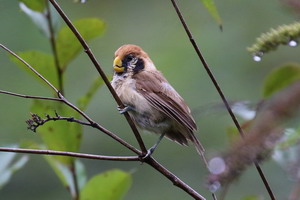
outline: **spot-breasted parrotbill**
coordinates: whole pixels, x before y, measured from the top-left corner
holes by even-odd
[[[192,116],[189,108],[183,99],[169,83],[160,71],[157,70],[154,64],[146,52],[142,50],[139,46],[129,44],[121,46],[115,53],[114,66],[114,75],[111,84],[122,101],[127,106],[126,110],[132,118],[137,126],[141,128],[160,135],[160,139],[164,136],[182,145],[188,145],[188,141],[194,143],[198,153],[203,157],[203,148],[201,144],[194,134],[197,128],[196,124]]]

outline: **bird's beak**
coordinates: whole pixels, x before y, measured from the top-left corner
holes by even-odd
[[[113,64],[114,68],[114,71],[118,73],[120,73],[124,72],[124,67],[122,65],[122,59],[121,61],[120,57],[117,56],[114,60]]]

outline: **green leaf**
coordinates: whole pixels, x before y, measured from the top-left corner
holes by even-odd
[[[25,155],[20,158],[19,157],[16,161],[16,157],[18,154],[13,153],[1,152],[0,155],[0,164],[1,162],[0,169],[0,189],[6,184],[8,183],[11,178],[13,174],[23,167],[27,162],[29,159],[29,157]],[[18,145],[11,145],[8,147],[18,147]],[[13,164],[13,160],[15,160],[15,161]]]
[[[43,12],[36,11],[31,9],[32,8],[27,7],[27,5],[23,3],[20,3],[19,5],[21,10],[25,13],[38,28],[41,32],[49,38],[50,34],[49,28],[48,26],[48,22],[47,18]]]
[[[56,87],[58,87],[58,80],[57,73],[55,68],[54,61],[53,57],[49,54],[38,51],[25,51],[23,52],[18,52],[17,55],[18,55],[24,60],[28,63],[37,71],[42,75]],[[34,73],[24,64],[16,58],[14,56],[10,55],[10,59],[15,63],[16,63],[18,67],[25,70],[41,82],[46,85],[48,85],[42,80]]]
[[[74,181],[72,171],[72,166],[66,165],[60,162],[52,156],[46,155],[45,157],[47,161],[55,172],[65,187],[69,189],[70,192],[73,197],[76,196],[76,193]],[[77,159],[75,161],[75,166],[77,179],[79,187],[80,188],[81,188],[85,185],[86,181],[86,172],[83,164]]]
[[[100,87],[102,86],[104,82],[101,77],[98,77],[98,78],[94,80],[94,81],[89,89],[86,94],[78,99],[77,104],[80,110],[85,110],[87,106],[91,100],[92,98],[99,88]]]
[[[132,183],[132,178],[130,174],[126,172],[116,169],[115,170],[111,170],[92,177],[81,191],[80,195],[80,199],[83,200],[106,199],[104,200],[118,200],[122,199],[129,189]]]
[[[300,143],[300,128],[296,129],[298,130],[292,129],[286,129],[284,133],[284,135],[281,139],[280,142],[277,143],[276,148],[285,149],[298,144]]]
[[[70,27],[64,26],[58,33],[58,35],[56,41],[57,48],[59,61],[61,68],[64,70],[71,60],[75,58],[80,51],[82,50],[82,46],[69,28]],[[77,29],[86,41],[89,41],[97,36],[101,35],[105,29],[105,25],[103,21],[99,19],[95,18],[86,18],[84,19],[80,19],[76,21],[73,22],[73,23]]]
[[[284,133],[282,137],[278,143],[276,144],[272,157],[289,175],[291,177],[297,177],[299,173],[298,170],[290,170],[293,169],[299,169],[299,162],[300,142],[300,128],[297,130],[289,128],[290,129],[285,129]]]
[[[263,198],[255,195],[248,195],[250,196],[246,196],[241,199],[242,200],[263,200]]]
[[[222,29],[222,21],[217,9],[213,0],[201,0],[201,1],[207,9],[208,11],[214,19],[217,22],[221,29]]]
[[[286,64],[280,67],[273,69],[271,73],[267,76],[264,82],[263,91],[263,97],[269,97],[276,92],[283,89],[284,88],[298,80],[300,80],[300,65],[295,63],[289,63],[291,64]]]
[[[19,0],[19,2],[21,2],[25,4],[26,6],[32,10],[40,12],[43,12],[45,9],[46,5],[46,1],[44,0]]]
[[[234,144],[236,141],[240,139],[240,135],[239,132],[236,127],[232,126],[228,127],[227,126],[226,133],[226,134],[230,144]]]
[[[67,151],[74,152],[78,152],[80,145],[82,134],[82,127],[80,124],[71,122],[63,121],[50,121],[41,126],[37,127],[37,131],[45,144],[47,149],[54,150]],[[75,111],[59,102],[53,102],[47,101],[35,100],[31,109],[32,113],[38,114],[40,116],[46,116],[44,114],[55,115],[55,111],[59,115],[73,117],[79,119],[79,114]],[[70,157],[60,156],[55,156],[61,163],[72,165],[74,158]]]

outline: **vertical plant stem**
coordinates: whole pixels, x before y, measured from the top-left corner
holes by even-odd
[[[48,25],[50,35],[48,36],[51,38],[49,38],[53,55],[56,69],[57,73],[58,81],[58,88],[61,93],[64,94],[63,81],[63,71],[60,65],[58,57],[57,49],[55,40],[55,36],[54,29],[52,21],[51,12],[49,3],[47,0],[46,5],[46,14]]]
[[[231,107],[230,107],[228,102],[217,81],[204,58],[198,46],[193,37],[191,32],[188,27],[184,19],[180,10],[179,9],[175,0],[171,0],[173,6],[184,28],[193,47],[204,67],[208,75],[213,83],[227,110],[229,114],[240,134],[243,138],[244,134],[243,131],[237,119],[232,111]],[[257,162],[253,162],[268,192],[271,199],[274,200],[276,199],[268,182],[261,168]]]
[[[73,200],[79,200],[79,191],[78,180],[76,172],[76,168],[74,160],[72,163],[71,169],[72,177],[74,185],[75,195],[74,193],[75,197],[74,195]]]
[[[56,70],[58,81],[58,89],[62,95],[64,95],[63,76],[63,71],[60,65],[58,55],[55,39],[55,34],[52,19],[51,14],[50,3],[46,0],[46,14],[45,14],[47,19],[49,32],[49,38],[50,42]],[[79,193],[78,180],[77,176],[76,171],[75,161],[73,160],[71,168],[72,178],[72,179],[74,186],[74,192],[73,200],[79,200]]]

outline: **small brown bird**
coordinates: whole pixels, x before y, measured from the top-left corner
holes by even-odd
[[[194,143],[198,153],[203,157],[204,149],[194,134],[197,128],[189,108],[186,104],[183,99],[167,81],[160,71],[158,71],[146,52],[145,52],[138,46],[130,44],[121,46],[115,53],[114,66],[115,72],[111,84],[122,101],[126,105],[125,109],[121,109],[120,113],[128,112],[138,127],[160,135],[160,137],[156,144],[148,150],[148,154],[152,154],[154,150],[164,136],[182,145],[188,145],[188,140]]]

